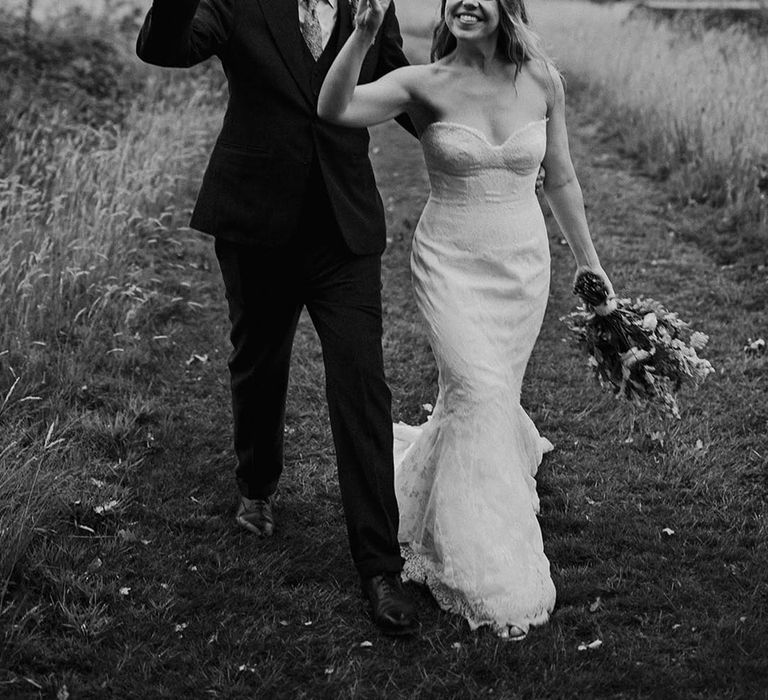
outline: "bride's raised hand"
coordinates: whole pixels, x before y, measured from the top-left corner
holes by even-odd
[[[407,67],[397,68],[371,82],[358,85],[362,65],[382,26],[385,16],[391,5],[391,0],[360,0],[355,17],[355,28],[336,57],[322,85],[318,98],[317,112],[320,118],[342,126],[361,128],[381,123],[406,111],[411,101],[411,93],[404,83],[403,74],[409,74]]]
[[[392,0],[359,0],[357,11],[355,18],[355,24],[357,28],[367,34],[374,36],[381,26],[384,17]]]

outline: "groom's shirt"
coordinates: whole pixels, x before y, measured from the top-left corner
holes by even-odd
[[[322,45],[325,47],[334,29],[337,15],[337,8],[338,0],[319,0],[316,9],[316,13],[321,29]],[[304,24],[308,18],[309,12],[307,8],[306,0],[298,0],[299,20],[300,24]]]

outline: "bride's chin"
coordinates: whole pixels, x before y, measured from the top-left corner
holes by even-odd
[[[475,27],[454,27],[450,27],[450,31],[456,39],[460,39],[465,41],[482,40],[492,35],[486,32],[475,31]]]

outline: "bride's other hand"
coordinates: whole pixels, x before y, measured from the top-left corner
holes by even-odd
[[[574,287],[578,279],[581,274],[588,272],[598,276],[603,282],[608,292],[607,299],[604,305],[604,312],[609,313],[615,309],[617,305],[616,300],[616,294],[611,281],[604,269],[599,265],[578,265],[573,280]]]
[[[586,272],[590,272],[596,275],[602,279],[608,291],[608,297],[611,298],[616,296],[613,286],[605,270],[599,265],[579,265],[576,270],[574,276],[574,284],[580,275]]]

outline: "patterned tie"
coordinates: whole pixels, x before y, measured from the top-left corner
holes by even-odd
[[[302,0],[307,9],[304,21],[300,23],[301,32],[308,47],[314,59],[317,60],[323,52],[322,29],[317,14],[316,10],[319,0]]]

